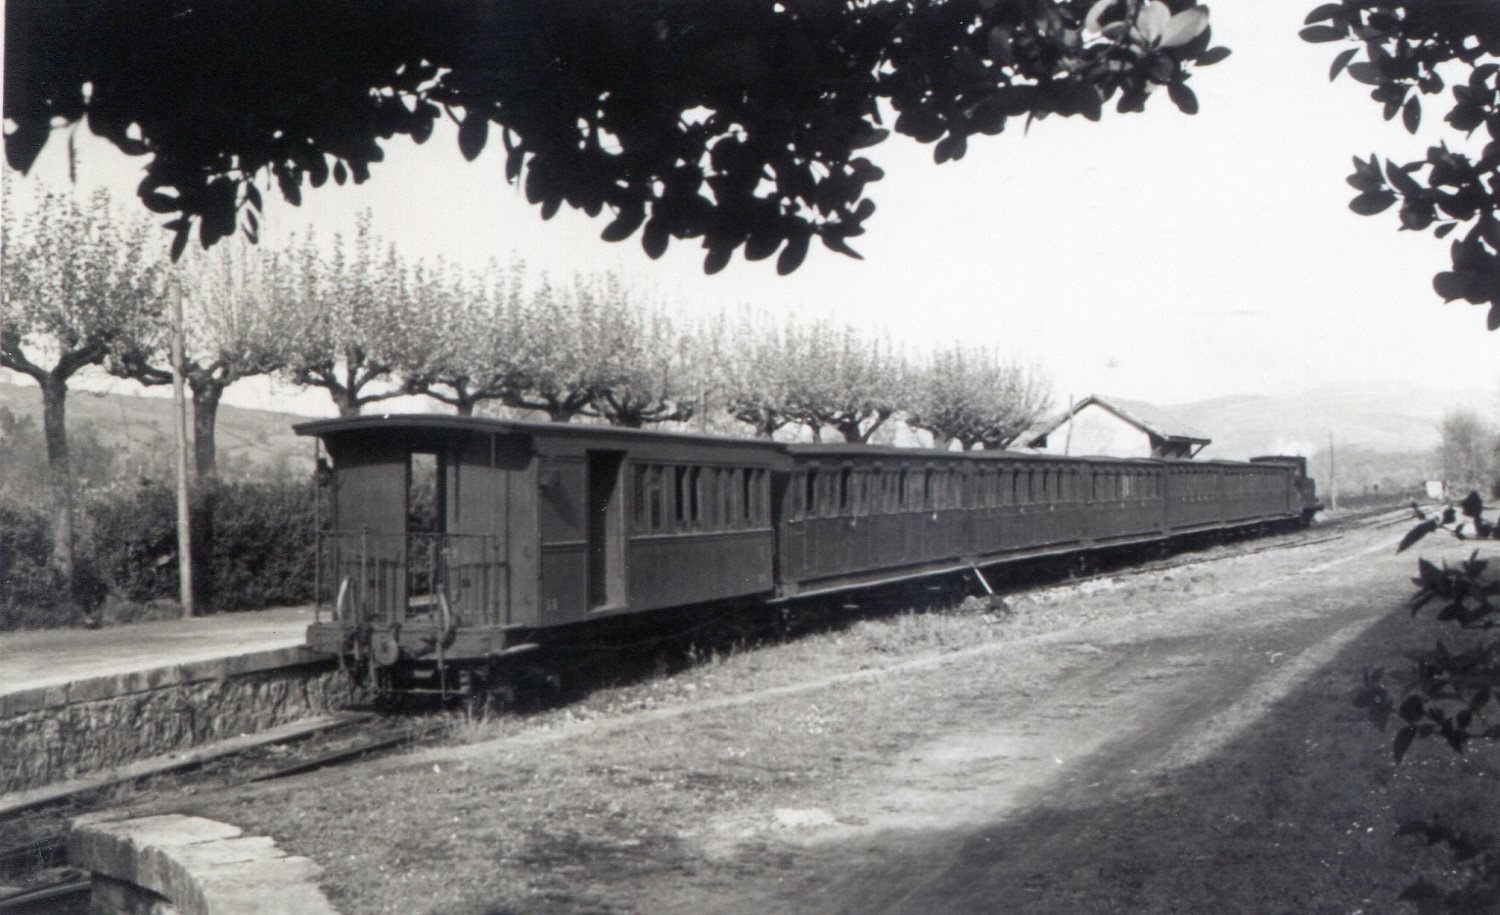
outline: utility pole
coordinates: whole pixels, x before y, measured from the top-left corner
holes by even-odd
[[[1329,494],[1330,510],[1337,510],[1337,481],[1335,471],[1335,460],[1334,441],[1333,434],[1330,429],[1329,436]]]
[[[1074,396],[1070,394],[1069,399],[1067,426],[1065,437],[1064,455],[1070,455],[1071,443],[1071,439],[1073,428],[1074,416],[1073,412],[1074,406]]]
[[[192,563],[191,558],[191,531],[189,515],[188,452],[186,405],[184,387],[184,336],[181,286],[173,281],[169,294],[172,324],[172,369],[176,442],[177,535],[179,559],[180,589],[180,601],[185,619],[194,616]]]

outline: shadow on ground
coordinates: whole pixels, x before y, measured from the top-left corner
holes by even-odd
[[[1449,863],[1443,854],[1394,835],[1399,822],[1437,812],[1454,825],[1489,826],[1495,806],[1496,754],[1486,751],[1460,760],[1445,745],[1418,745],[1399,767],[1392,764],[1389,735],[1376,731],[1350,701],[1367,665],[1403,671],[1403,646],[1432,643],[1433,626],[1401,610],[1380,621],[1270,707],[1269,712],[1208,756],[1181,767],[1157,769],[1169,750],[1147,736],[1103,746],[1087,764],[1023,813],[975,828],[949,831],[897,830],[841,841],[808,843],[791,867],[735,882],[749,894],[725,901],[724,910],[819,912],[1400,912],[1399,892],[1420,874],[1439,879]],[[1122,785],[1101,803],[1099,785]],[[1179,720],[1189,727],[1200,718],[1186,710]],[[1144,774],[1121,780],[1122,766]]]

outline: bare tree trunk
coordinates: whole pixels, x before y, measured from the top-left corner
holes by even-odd
[[[361,406],[347,390],[340,388],[336,389],[330,388],[330,394],[338,411],[340,417],[354,416],[359,414]]]
[[[193,410],[193,454],[195,471],[194,490],[189,521],[192,565],[195,572],[192,583],[194,602],[201,612],[211,606],[215,595],[213,561],[215,549],[215,527],[218,489],[215,428],[218,409],[225,386],[211,379],[190,378]]]
[[[73,536],[74,531],[73,490],[69,451],[65,423],[67,384],[53,373],[40,383],[43,396],[43,422],[48,464],[47,478],[53,507],[52,531],[53,541],[51,563],[71,586],[75,564]]]
[[[216,424],[217,412],[224,390],[223,385],[211,380],[205,381],[189,377],[189,383],[192,393],[193,419],[193,453],[196,478],[201,483],[211,480],[217,473],[216,448]]]

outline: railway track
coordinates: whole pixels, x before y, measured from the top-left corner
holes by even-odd
[[[429,736],[437,727],[360,713],[337,716],[319,731],[280,741],[269,741],[220,755],[211,754],[190,765],[100,785],[92,781],[72,793],[58,791],[52,800],[0,819],[0,836],[27,836],[23,841],[0,848],[0,915],[22,915],[26,913],[87,913],[90,887],[88,875],[65,866],[67,838],[66,823],[83,814],[120,807],[148,807],[157,800],[292,776],[389,752]]]

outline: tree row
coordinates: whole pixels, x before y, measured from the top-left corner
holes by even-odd
[[[828,321],[777,320],[748,309],[690,322],[673,313],[655,291],[632,286],[616,275],[531,276],[523,262],[492,263],[479,270],[405,257],[362,217],[351,237],[299,237],[280,247],[229,242],[171,263],[155,230],[144,218],[123,216],[102,189],[85,198],[29,184],[30,200],[8,182],[4,212],[4,303],[0,321],[0,365],[30,377],[40,385],[50,478],[59,503],[55,541],[68,544],[70,479],[65,417],[69,381],[90,365],[149,386],[172,381],[170,297],[180,298],[185,319],[182,374],[191,397],[195,472],[204,481],[216,476],[215,421],[225,390],[242,379],[263,375],[326,392],[344,416],[395,396],[426,395],[461,413],[604,422],[627,427],[666,424],[716,433],[868,442],[898,417],[940,446],[1004,448],[1048,407],[1051,390],[1040,373],[983,347],[956,345],[928,355],[913,355],[884,336]]]

